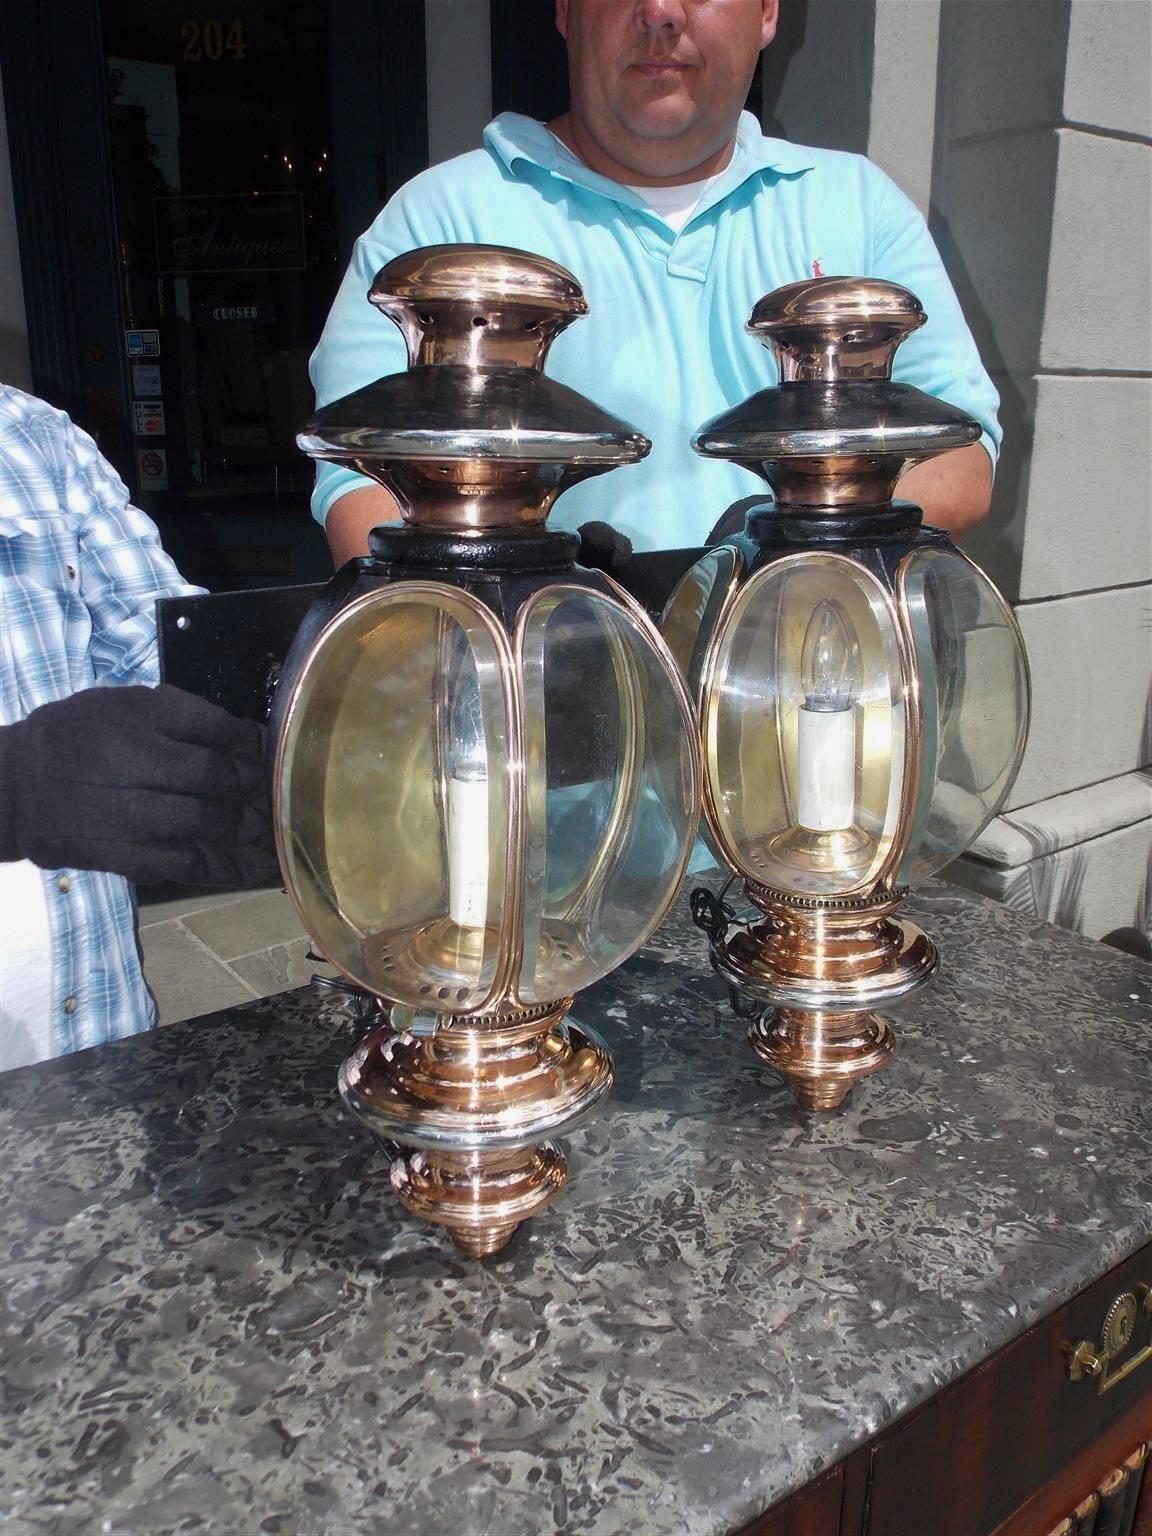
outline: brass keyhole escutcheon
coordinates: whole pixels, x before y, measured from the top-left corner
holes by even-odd
[[[1152,1359],[1152,1287],[1142,1284],[1117,1296],[1108,1307],[1101,1329],[1099,1343],[1095,1345],[1086,1340],[1065,1347],[1067,1356],[1066,1369],[1070,1380],[1075,1382],[1087,1377],[1096,1379],[1098,1395],[1108,1391],[1144,1362]],[[1134,1340],[1141,1318],[1148,1322],[1148,1338],[1142,1348],[1125,1361],[1120,1360]]]

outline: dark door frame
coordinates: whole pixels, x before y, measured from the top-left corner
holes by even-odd
[[[134,469],[129,416],[129,384],[123,336],[118,253],[98,0],[7,0],[3,30],[3,81],[33,389],[96,436],[102,449],[126,478]]]
[[[135,494],[135,459],[119,265],[99,0],[6,0],[3,24],[3,81],[33,390],[91,431]],[[346,260],[354,239],[399,185],[427,165],[424,0],[329,0],[334,165],[341,257]]]

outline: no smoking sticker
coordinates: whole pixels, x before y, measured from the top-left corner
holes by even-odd
[[[137,467],[139,483],[142,490],[168,490],[168,471],[166,450],[153,448],[137,450]]]

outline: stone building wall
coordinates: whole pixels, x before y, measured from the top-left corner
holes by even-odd
[[[940,8],[936,133],[931,222],[986,360],[1001,391],[1006,441],[991,518],[966,544],[1012,599],[1029,649],[1034,689],[1032,732],[1027,757],[1006,811],[954,873],[966,883],[1096,937],[1121,929],[1148,930],[1152,808],[1150,676],[1152,672],[1152,174],[1152,9],[1145,0],[944,0]]]
[[[766,58],[765,122],[791,139],[868,153],[925,212],[1001,398],[1005,436],[991,517],[963,543],[1012,600],[1029,649],[1034,687],[1033,725],[1027,757],[1007,809],[949,874],[961,882],[1092,936],[1149,928],[1152,797],[1149,683],[1152,666],[1152,297],[1149,191],[1152,180],[1152,97],[1149,0],[852,0],[784,0],[780,37]]]

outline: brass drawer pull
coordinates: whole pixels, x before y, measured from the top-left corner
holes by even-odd
[[[1098,1395],[1108,1391],[1144,1362],[1152,1358],[1152,1287],[1141,1284],[1115,1298],[1106,1313],[1098,1345],[1083,1340],[1073,1346],[1064,1346],[1067,1357],[1066,1369],[1070,1380],[1076,1382],[1088,1376],[1096,1380]],[[1148,1323],[1148,1338],[1140,1349],[1120,1365],[1119,1360],[1133,1342],[1141,1319]]]

